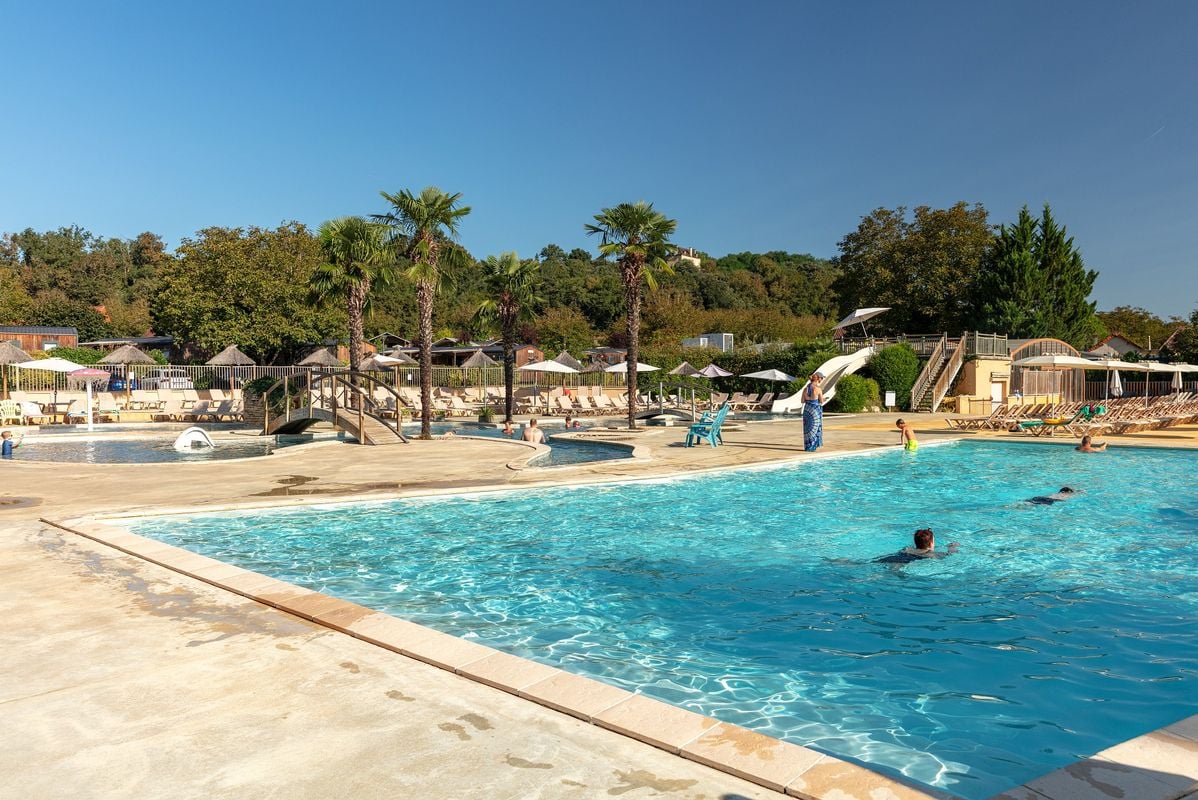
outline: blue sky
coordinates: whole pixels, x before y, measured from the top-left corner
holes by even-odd
[[[1165,315],[1190,313],[1198,297],[1198,3],[717,2],[327,3],[210,1],[201,3],[6,3],[0,53],[0,231],[79,224],[99,234],[129,237],[151,229],[173,243],[206,225],[273,225],[292,218],[315,226],[329,217],[383,210],[377,192],[434,185],[462,193],[475,212],[462,223],[462,242],[478,256],[513,249],[530,256],[546,243],[592,248],[581,227],[602,206],[645,198],[679,221],[677,241],[712,253],[780,249],[833,257],[838,240],[875,207],[981,201],[996,221],[1012,221],[1021,205],[1050,203],[1100,277],[1095,294],[1101,308],[1132,303]]]

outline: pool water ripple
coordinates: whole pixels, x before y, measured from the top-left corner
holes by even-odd
[[[1125,449],[1095,457],[1063,449],[972,443],[663,482],[404,501],[294,512],[238,513],[142,521],[139,532],[522,655],[973,798],[982,798],[1133,736],[1175,721],[1198,709],[1198,662],[1193,644],[1198,595],[1198,497],[1192,477],[1196,453]],[[949,558],[897,566],[871,562],[907,544],[912,530],[932,526],[941,545],[960,540],[961,552]],[[1086,489],[1067,503],[1036,507],[1022,501],[1067,485]]]

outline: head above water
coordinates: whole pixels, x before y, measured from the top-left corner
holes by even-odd
[[[1092,441],[1091,435],[1084,435],[1081,440],[1080,444],[1084,447],[1090,445]]]
[[[1066,486],[1061,488],[1059,492],[1061,494],[1071,494],[1077,491],[1070,487]]]
[[[13,435],[11,431],[6,430],[2,432],[4,433],[0,433],[0,438],[6,440],[11,439]]]
[[[914,536],[914,544],[917,549],[926,550],[934,547],[934,534],[931,528],[926,528],[915,531]]]
[[[533,418],[529,420],[529,427],[536,427],[537,425],[537,418]]]

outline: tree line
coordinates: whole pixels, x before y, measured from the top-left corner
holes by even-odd
[[[460,196],[430,189],[419,194],[383,192],[378,213],[354,219],[387,253],[377,265],[357,261],[334,230],[313,231],[296,221],[269,228],[205,227],[169,252],[160,236],[147,231],[132,239],[104,238],[75,226],[41,233],[30,229],[0,237],[0,323],[77,326],[83,340],[153,332],[175,337],[192,357],[203,358],[234,342],[264,364],[294,360],[306,347],[329,339],[368,338],[388,331],[411,339],[447,335],[474,340],[497,335],[534,344],[551,353],[603,344],[671,350],[684,337],[714,331],[734,333],[739,344],[826,339],[837,316],[860,306],[889,305],[893,310],[870,324],[875,332],[998,331],[1018,337],[1054,336],[1086,348],[1109,330],[1162,341],[1181,320],[1162,320],[1141,309],[1122,307],[1099,313],[1089,298],[1097,272],[1086,268],[1080,250],[1046,205],[1037,218],[1025,206],[1012,224],[993,225],[984,206],[959,203],[949,208],[877,208],[840,241],[838,255],[831,259],[779,251],[677,259],[668,224],[657,250],[646,250],[638,238],[612,240],[598,218],[584,229],[598,237],[600,254],[548,244],[533,256],[474,257],[456,241],[457,227],[469,213]],[[514,314],[502,310],[502,273],[513,275],[520,264],[531,289]],[[351,285],[343,271],[379,270],[357,295],[335,304],[325,300]],[[639,204],[623,204],[604,210],[626,212]]]

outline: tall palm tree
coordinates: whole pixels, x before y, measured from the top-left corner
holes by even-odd
[[[595,223],[584,226],[588,235],[601,235],[599,251],[603,256],[617,256],[623,282],[627,315],[628,352],[627,357],[627,381],[629,400],[629,429],[635,429],[637,386],[637,362],[639,355],[639,332],[643,281],[655,289],[654,268],[668,273],[671,269],[665,260],[672,248],[669,238],[676,230],[677,222],[654,210],[652,204],[640,201],[634,204],[624,203],[605,209],[595,216]]]
[[[357,371],[360,367],[363,342],[363,322],[373,286],[390,282],[393,276],[394,254],[388,244],[386,227],[356,215],[327,221],[319,229],[318,240],[326,261],[315,270],[309,281],[309,290],[318,302],[324,302],[334,297],[345,299],[348,314],[350,365],[352,370]]]
[[[490,296],[479,305],[478,314],[482,318],[496,321],[502,333],[505,394],[505,422],[512,422],[516,336],[518,322],[531,317],[532,307],[542,300],[538,295],[541,282],[540,263],[535,260],[521,261],[516,252],[506,252],[498,256],[489,256],[483,263],[484,279]]]
[[[418,340],[420,355],[422,412],[421,439],[431,439],[431,410],[432,402],[431,353],[433,337],[433,303],[435,295],[446,279],[447,271],[465,266],[469,261],[465,251],[455,243],[460,219],[470,213],[470,207],[458,205],[461,193],[449,194],[435,187],[427,187],[417,197],[406,189],[394,194],[379,192],[392,207],[388,213],[372,215],[373,220],[390,226],[395,244],[411,263],[405,275],[415,284],[418,310]]]

